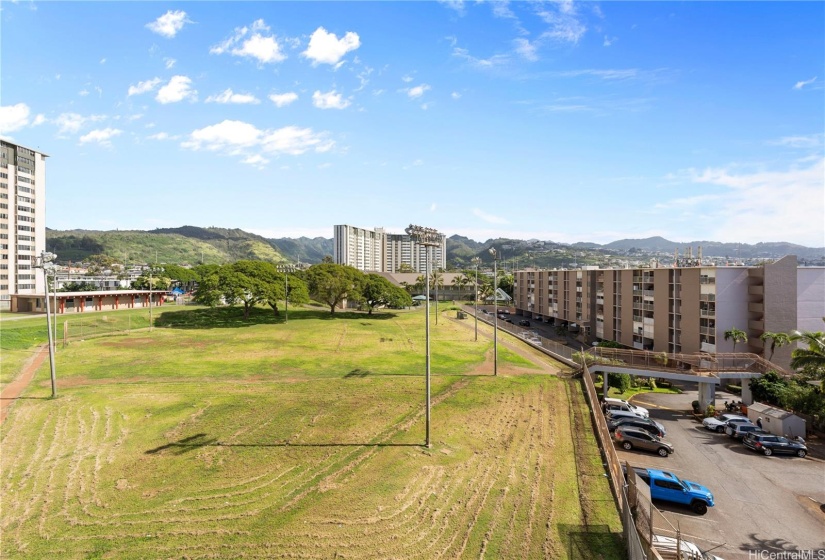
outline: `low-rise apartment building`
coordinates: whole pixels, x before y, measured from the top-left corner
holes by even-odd
[[[672,353],[764,352],[764,344],[759,338],[765,332],[788,332],[794,330],[822,330],[825,313],[825,268],[798,268],[795,256],[787,256],[775,262],[756,267],[689,267],[575,270],[522,270],[516,272],[514,296],[517,312],[532,318],[565,325],[578,324],[588,341],[611,340],[632,348]],[[775,349],[773,362],[788,367],[792,347]],[[725,331],[738,329],[747,333],[747,343],[724,339]]]

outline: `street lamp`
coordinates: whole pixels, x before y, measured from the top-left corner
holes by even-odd
[[[288,281],[288,273],[294,270],[294,265],[278,265],[278,269],[284,272],[285,282],[285,294],[284,292],[285,300],[285,324],[288,323],[288,296],[289,292]]]
[[[497,376],[497,325],[498,317],[497,304],[498,296],[497,292],[498,288],[497,283],[497,266],[498,254],[495,248],[490,247],[489,252],[493,256],[494,268],[494,283],[493,287],[494,309],[494,376]]]
[[[430,322],[429,318],[430,312],[430,292],[429,288],[430,280],[430,247],[439,246],[441,243],[441,234],[436,230],[432,228],[427,228],[410,224],[410,226],[404,230],[413,240],[425,247],[425,287],[426,298],[425,315],[425,384],[426,396],[425,423],[426,427],[425,444],[427,448],[431,447],[430,438]]]
[[[476,256],[471,259],[472,264],[474,264],[476,270],[475,287],[475,296],[474,300],[475,314],[475,341],[479,340],[478,339],[478,286],[479,286],[478,282],[479,266],[481,259]]]
[[[39,260],[39,264],[34,267],[43,269],[44,282],[48,340],[50,364],[50,373],[52,394],[52,398],[55,398],[57,394],[56,389],[56,381],[54,351],[53,338],[50,307],[48,289],[48,272],[54,270],[55,265],[52,261],[56,258],[55,254],[46,251],[42,251]]]

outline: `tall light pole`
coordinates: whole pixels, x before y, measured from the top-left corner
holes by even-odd
[[[494,308],[494,376],[497,376],[497,323],[498,319],[497,302],[498,296],[497,292],[498,288],[497,283],[497,265],[498,255],[496,249],[491,247],[488,252],[493,256],[494,266],[494,284],[493,288]]]
[[[52,261],[56,258],[55,254],[43,250],[39,258],[40,262],[36,267],[43,269],[44,279],[46,315],[47,321],[47,330],[49,350],[51,387],[52,391],[52,398],[55,398],[57,394],[56,389],[56,377],[53,339],[48,288],[48,272],[54,269],[54,264]]]
[[[426,393],[425,404],[425,445],[427,448],[431,447],[430,438],[430,339],[430,292],[429,288],[430,280],[430,248],[436,246],[440,246],[441,235],[437,230],[420,226],[411,225],[405,231],[410,238],[425,247],[425,286],[426,295],[425,318],[425,389]]]
[[[284,265],[278,265],[277,269],[284,272],[285,280],[285,294],[284,292],[285,300],[285,323],[288,323],[288,297],[289,293],[288,280],[288,273],[294,269],[293,265],[286,264]]]
[[[478,339],[478,295],[479,297],[478,288],[479,284],[478,283],[479,266],[481,259],[476,256],[471,259],[472,264],[474,264],[476,269],[475,284],[475,296],[474,300],[475,316],[475,341],[479,340]]]

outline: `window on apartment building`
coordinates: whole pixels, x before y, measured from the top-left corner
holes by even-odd
[[[8,284],[0,284],[0,290],[8,290]]]
[[[8,250],[8,244],[0,244],[0,250]]]
[[[1,224],[0,225],[0,229],[8,229],[8,224],[3,223]]]
[[[0,219],[8,219],[8,214],[4,213],[0,213]]]
[[[21,265],[17,265],[17,269],[20,270],[30,270],[31,268],[31,266],[27,264],[19,264]]]
[[[26,206],[18,205],[17,207],[18,211],[29,212],[34,212],[34,209],[30,207]]]
[[[17,228],[18,231],[25,231],[34,232],[34,228],[29,226],[18,225]],[[7,229],[7,227],[5,227],[1,229]],[[0,224],[0,226],[4,225],[6,224]]]
[[[27,222],[35,222],[35,220],[33,217],[25,216],[18,216],[18,220],[20,221]]]
[[[24,235],[19,235],[18,238],[19,241],[34,241],[34,238],[30,236]],[[1,236],[0,234],[0,238],[8,238],[7,234],[2,234]]]
[[[2,172],[0,172],[0,178],[7,179],[8,179],[8,173]]]
[[[8,204],[6,203],[0,203],[0,209],[8,209]]]
[[[34,190],[30,188],[21,186],[18,186],[18,191],[23,192],[34,194]]]
[[[0,280],[8,280],[8,274],[0,274]]]

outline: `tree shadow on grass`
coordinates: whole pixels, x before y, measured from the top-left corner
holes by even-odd
[[[607,525],[576,525],[558,524],[557,527],[563,546],[568,558],[576,560],[590,560],[594,558],[617,559],[624,558],[624,550],[620,534],[611,532]]]
[[[271,309],[259,307],[251,308],[248,319],[244,318],[243,307],[233,306],[161,313],[153,324],[160,328],[192,329],[241,328],[265,324],[279,325],[287,323],[285,310],[281,309],[277,317]],[[365,312],[341,311],[332,314],[328,310],[310,309],[291,310],[288,321],[318,320],[331,321],[331,320],[346,321],[358,320],[367,326],[371,323],[364,321],[381,321],[396,318],[397,314],[389,312],[377,313],[368,316]]]
[[[252,447],[256,448],[279,447],[393,447],[423,447],[423,444],[413,443],[360,443],[356,442],[300,443],[281,442],[265,443],[226,443],[218,441],[217,438],[206,439],[207,434],[201,433],[145,451],[145,453],[154,455],[166,452],[176,455],[181,455],[203,447]]]

